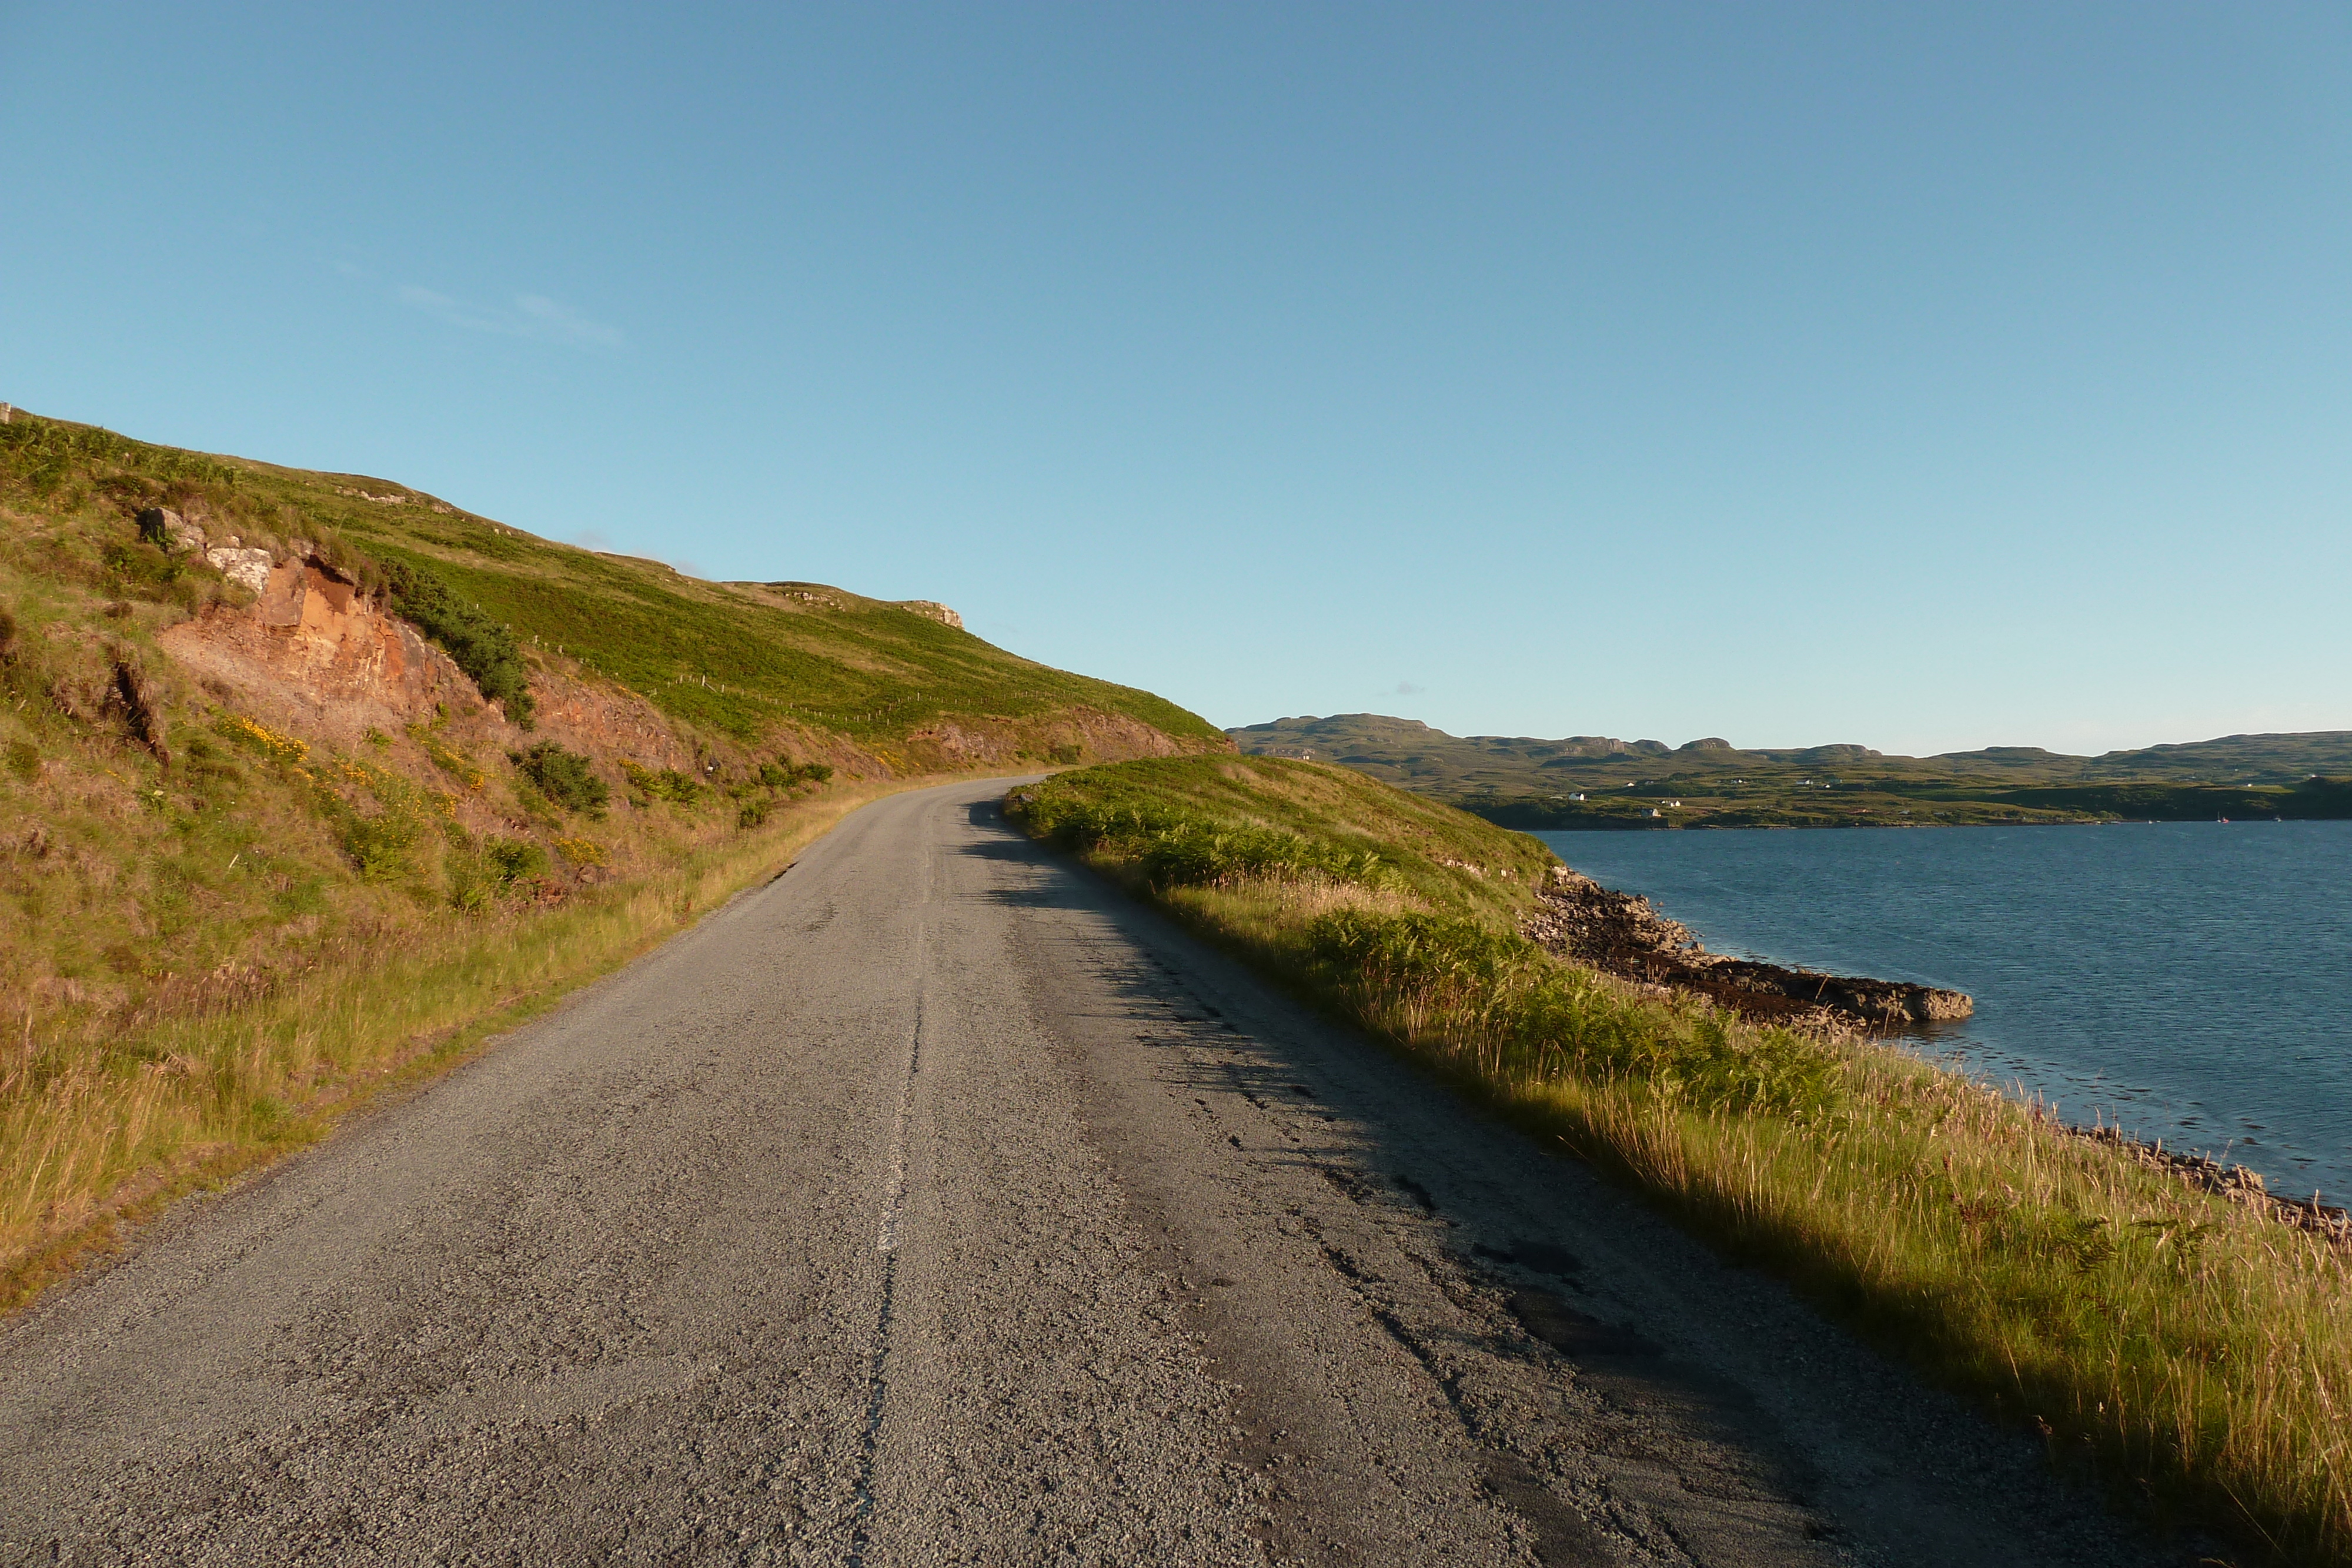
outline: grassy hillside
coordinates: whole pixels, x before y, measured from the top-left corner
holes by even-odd
[[[1926,758],[1889,756],[1853,744],[1783,749],[1738,749],[1708,738],[1672,747],[1655,740],[1454,737],[1409,719],[1355,715],[1280,720],[1228,732],[1244,753],[1332,761],[1403,788],[1453,801],[1498,822],[1521,829],[1883,825],[2352,816],[2352,732],[2248,736],[2084,758],[2030,747],[1998,747]]]
[[[812,584],[717,584],[536,538],[388,482],[180,452],[20,413],[0,428],[0,1305],[109,1231],[113,1218],[311,1136],[384,1077],[457,1050],[486,1017],[545,997],[625,957],[780,858],[848,806],[909,778],[1228,746],[1207,723],[1151,695],[1045,667],[942,622],[936,606],[898,606]]]
[[[205,512],[247,541],[332,540],[385,564],[423,569],[538,655],[626,685],[677,719],[751,744],[786,721],[820,727],[890,749],[940,721],[1038,720],[1081,706],[1128,716],[1188,742],[1223,744],[1207,722],[1151,694],[1063,672],[1019,657],[913,609],[812,583],[703,583],[651,561],[605,555],[532,537],[389,481],[184,453],[21,413],[0,434],[13,528],[43,528],[62,574],[104,588],[106,549],[127,539],[135,513],[151,505]]]
[[[1502,930],[1514,929],[1535,887],[1557,859],[1538,842],[1434,801],[1417,799],[1337,768],[1297,766],[1278,759],[1205,757],[1086,771],[1054,786],[1022,790],[1034,821],[1093,843],[1135,841],[1145,875],[1171,884],[1194,885],[1262,875],[1336,887],[1366,888]]]
[[[2352,1383],[2352,1326],[2342,1254],[2331,1241],[2284,1223],[2242,1175],[2218,1172],[2201,1187],[1895,1049],[1863,1039],[1817,1039],[1743,1021],[1696,998],[1623,984],[1555,958],[1514,928],[1538,904],[1552,860],[1534,841],[1334,766],[1256,757],[1139,761],[1068,772],[1007,796],[1015,819],[1461,1088],[1619,1175],[1738,1257],[1770,1269],[1938,1383],[1967,1391],[2047,1438],[2054,1463],[2168,1519],[2203,1515],[2277,1562],[2352,1562],[2352,1506],[2337,1391]]]

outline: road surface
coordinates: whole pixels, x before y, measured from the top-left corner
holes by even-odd
[[[2041,1453],[1885,1367],[1758,1276],[1727,1268],[1576,1164],[1549,1155],[1006,828],[987,782],[888,798],[855,814],[791,870],[440,1082],[221,1197],[184,1204],[130,1252],[0,1331],[0,1562],[964,1563],[2107,1564],[2167,1560],[2048,1479]]]

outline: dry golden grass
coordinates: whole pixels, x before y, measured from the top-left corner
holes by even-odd
[[[100,1015],[67,1015],[49,1028],[28,1008],[18,1038],[0,1045],[0,1308],[20,1305],[72,1263],[174,1196],[224,1180],[258,1163],[316,1140],[379,1091],[440,1071],[579,985],[625,963],[743,887],[771,875],[852,808],[929,780],[843,787],[779,809],[762,829],[690,852],[634,879],[583,891],[553,909],[434,919],[389,946],[357,933],[334,940],[310,967],[265,996],[165,1012],[121,1035]]]
[[[1254,930],[1265,936],[1327,915],[1344,911],[1386,915],[1427,912],[1427,902],[1393,887],[1370,888],[1356,884],[1318,880],[1311,881],[1254,882],[1227,890],[1221,903],[1226,920],[1246,921]],[[1199,889],[1171,889],[1168,896],[1179,900],[1192,897]]]

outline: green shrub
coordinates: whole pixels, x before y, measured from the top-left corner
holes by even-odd
[[[1108,852],[1136,862],[1154,887],[1223,885],[1243,878],[1299,879],[1315,876],[1375,888],[1390,885],[1393,875],[1377,852],[1317,842],[1291,831],[1237,824],[1186,810],[1147,801],[1097,800],[1061,792],[1032,793],[1025,810],[1031,827],[1064,848]]]
[[[463,853],[451,856],[448,865],[451,904],[465,915],[487,914],[495,902],[499,885],[478,853]]]
[[[7,747],[7,767],[19,779],[29,782],[37,779],[41,770],[41,759],[37,748],[29,741],[19,739],[10,742]]]
[[[110,464],[189,486],[212,486],[233,492],[243,477],[240,470],[202,455],[135,443],[105,429],[74,427],[22,414],[0,428],[0,461],[38,494],[46,496],[77,473],[87,477],[98,464]]]
[[[647,799],[668,800],[680,805],[691,805],[698,801],[705,791],[705,785],[692,777],[671,768],[647,769],[632,761],[623,760],[622,768],[632,787]]]
[[[37,496],[47,497],[67,479],[75,467],[74,433],[44,422],[25,420],[0,426],[0,451],[5,451],[14,472]]]
[[[830,779],[835,770],[828,765],[818,763],[793,764],[786,760],[779,758],[760,764],[755,776],[760,783],[772,789],[788,789],[803,781],[821,783]]]
[[[477,915],[486,913],[500,894],[512,892],[518,883],[543,879],[550,873],[552,860],[545,848],[532,841],[490,838],[477,846],[461,830],[451,828],[453,852],[447,864],[451,902],[461,912]]]
[[[192,603],[202,597],[203,585],[192,566],[152,544],[137,539],[114,541],[102,548],[100,558],[115,590],[127,595],[154,601],[181,601]]]
[[[510,886],[518,881],[545,877],[552,863],[546,849],[533,841],[491,839],[484,847],[483,857],[502,885]]]
[[[381,568],[394,610],[446,652],[486,697],[501,703],[509,718],[526,730],[532,727],[535,703],[528,686],[528,674],[516,636],[500,622],[458,598],[439,577],[421,566],[396,560],[384,563]]]
[[[387,811],[375,817],[353,816],[345,823],[341,836],[343,847],[363,880],[381,882],[395,879],[408,872],[410,852],[419,833],[415,820],[404,812]]]
[[[516,767],[552,804],[600,819],[605,811],[609,799],[609,787],[593,770],[589,758],[567,750],[553,741],[542,741],[509,757]]]
[[[804,782],[822,783],[831,779],[834,769],[823,763],[794,764],[781,758],[761,763],[754,770],[752,779],[728,791],[739,801],[738,827],[746,831],[759,827],[766,821],[773,803],[773,795],[761,799],[755,792],[762,787],[772,792],[786,791]]]

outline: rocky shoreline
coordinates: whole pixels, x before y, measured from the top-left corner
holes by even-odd
[[[2308,1199],[2294,1199],[2269,1192],[2261,1174],[2241,1165],[2228,1165],[2209,1155],[2166,1151],[2160,1139],[2149,1144],[2110,1125],[2082,1126],[2053,1122],[2071,1135],[2115,1148],[2139,1165],[2172,1176],[2185,1185],[2249,1207],[2274,1221],[2320,1237],[2339,1248],[2352,1249],[2352,1216],[2344,1207],[2321,1204],[2316,1195]]]
[[[1685,925],[1661,915],[1645,897],[1609,890],[1566,866],[1556,866],[1538,894],[1540,908],[1522,925],[1525,934],[1554,954],[1638,985],[1701,994],[1757,1021],[1824,1034],[1884,1033],[1970,1016],[1974,1001],[1963,993],[1906,983],[1824,974],[1709,954]],[[2259,1172],[2203,1155],[2171,1151],[2105,1124],[2084,1127],[2047,1117],[2036,1109],[2036,1117],[2066,1134],[2113,1148],[2136,1163],[2290,1227],[2352,1250],[2352,1213],[2343,1207],[2273,1194]]]
[[[1964,993],[1903,982],[1833,975],[1710,954],[1685,925],[1660,914],[1644,897],[1607,889],[1567,866],[1555,866],[1538,894],[1540,908],[1522,925],[1526,935],[1553,953],[1629,981],[1698,993],[1756,1020],[1821,1032],[1892,1031],[1969,1017],[1974,1002]]]

